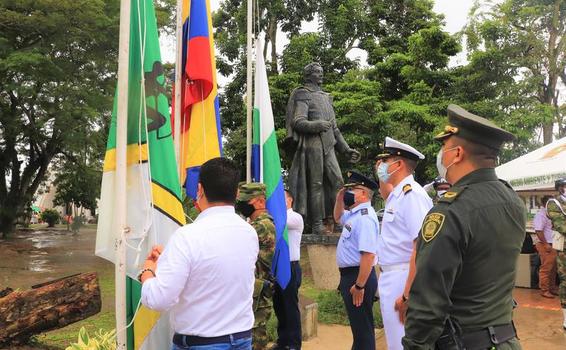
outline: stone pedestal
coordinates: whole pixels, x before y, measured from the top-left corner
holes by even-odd
[[[310,235],[303,235],[302,240],[303,244],[307,247],[307,251],[314,283],[317,288],[329,290],[335,290],[338,286],[340,278],[338,268],[336,264],[336,246],[340,237],[336,235]]]
[[[304,341],[308,340],[317,336],[318,332],[318,304],[312,300],[302,295],[299,295],[299,304],[301,316],[302,340]]]

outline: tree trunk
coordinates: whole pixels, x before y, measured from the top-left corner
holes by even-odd
[[[101,311],[101,296],[96,272],[91,272],[66,277],[61,279],[33,286],[31,290],[11,292],[7,290],[7,295],[0,297],[0,347],[26,343],[32,335],[51,330],[61,328],[70,324],[84,319]]]
[[[275,74],[275,76],[278,72],[277,51],[277,19],[272,17],[269,28],[271,43],[271,74]]]
[[[3,238],[7,238],[15,229],[16,224],[17,216],[16,210],[11,206],[7,206],[0,203],[0,232]]]

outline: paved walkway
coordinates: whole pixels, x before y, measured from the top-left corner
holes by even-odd
[[[558,299],[548,299],[541,297],[538,290],[516,288],[513,294],[519,305],[514,314],[514,318],[523,349],[524,350],[543,350],[566,349],[566,331],[562,331],[562,314]],[[349,327],[336,325],[328,325],[318,324],[318,337],[303,343],[303,350],[344,350],[351,348],[352,337]],[[382,330],[377,330],[376,337],[378,350],[386,349],[386,345]]]

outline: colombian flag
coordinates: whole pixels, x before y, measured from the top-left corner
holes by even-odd
[[[215,58],[209,0],[183,0],[183,50],[181,67],[183,67],[182,77],[181,128],[181,139],[180,143],[181,165],[185,172],[180,182],[184,184],[188,196],[195,198],[200,166],[208,160],[222,155],[220,115],[219,110]]]

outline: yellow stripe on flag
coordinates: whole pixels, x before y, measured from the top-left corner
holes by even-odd
[[[182,204],[178,198],[158,184],[152,181],[152,189],[153,201],[154,207],[177,222],[179,225],[183,225],[185,222],[185,218],[183,209]]]
[[[147,143],[145,143],[140,145],[136,144],[132,144],[127,146],[127,166],[138,164],[141,162],[146,162],[148,159],[148,152]],[[116,171],[116,149],[114,148],[106,151],[103,172]]]
[[[160,313],[149,309],[142,305],[141,306],[137,314],[133,325],[134,329],[134,349],[140,349],[144,341],[152,329],[160,318]]]

